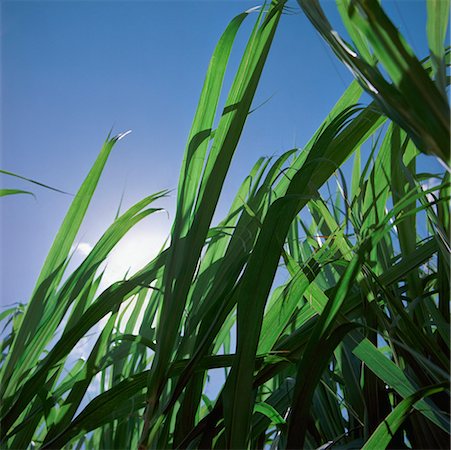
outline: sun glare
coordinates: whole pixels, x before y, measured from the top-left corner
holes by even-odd
[[[105,271],[102,280],[101,287],[107,287],[113,283],[122,280],[126,276],[128,277],[136,272],[153,259],[160,251],[164,244],[167,237],[162,230],[153,230],[150,232],[137,231],[132,230],[120,241],[107,258]]]

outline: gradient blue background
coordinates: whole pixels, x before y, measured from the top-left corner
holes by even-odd
[[[175,190],[185,144],[210,56],[223,30],[234,16],[259,3],[252,1],[1,1],[1,167],[75,193],[88,171],[109,131],[119,132],[131,129],[132,133],[118,143],[108,163],[80,234],[82,240],[93,243],[113,220],[123,191],[125,207],[152,193],[166,188]],[[282,18],[255,100],[255,105],[271,99],[250,116],[232,164],[219,208],[219,214],[224,213],[237,188],[259,156],[282,153],[296,145],[302,147],[313,133],[351,80],[350,74],[335,58],[300,11],[296,3],[290,3],[296,13]],[[12,196],[1,200],[2,305],[27,301],[48,250],[72,198],[2,176],[2,186],[33,190],[37,196]],[[424,1],[389,1],[383,3],[420,58],[427,55],[425,26],[426,6]],[[232,75],[255,16],[250,15],[239,35],[230,66]],[[157,229],[167,234],[171,222],[165,215],[148,221],[147,230]],[[173,217],[175,197],[175,193],[162,203]],[[438,170],[435,160],[424,158],[426,170]],[[335,19],[334,2],[325,2],[326,8]]]

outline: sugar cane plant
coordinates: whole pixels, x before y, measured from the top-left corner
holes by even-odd
[[[427,0],[429,55],[417,58],[376,0],[336,0],[348,37],[341,37],[333,30],[318,0],[299,0],[302,11],[356,77],[304,147],[291,149],[275,159],[259,159],[239,189],[227,215],[216,224],[212,221],[227,172],[252,106],[252,102],[278,26],[283,26],[284,0],[277,1],[234,18],[221,36],[210,62],[184,154],[177,195],[177,209],[167,245],[139,271],[102,289],[102,264],[122,237],[143,219],[160,210],[157,206],[165,191],[148,196],[117,217],[81,264],[67,274],[73,244],[109,155],[122,135],[107,138],[95,163],[74,198],[47,257],[28,304],[1,312],[6,330],[2,344],[0,437],[3,448],[152,449],[320,449],[449,448],[450,418],[449,377],[449,273],[450,269],[449,152],[448,51],[444,46],[450,1]],[[256,19],[224,105],[220,104],[224,78],[235,37],[243,21]],[[223,368],[225,380],[216,398],[208,398],[205,391],[209,370]],[[423,152],[439,159],[445,168],[439,173],[424,173],[416,161]],[[79,341],[94,330],[89,357],[76,360],[70,354]],[[353,176],[347,180],[339,167],[353,157]],[[358,103],[364,90],[372,96],[371,103]],[[286,280],[274,286],[277,271],[286,273]],[[96,386],[96,396],[88,401],[88,387]],[[330,196],[324,187],[337,186]]]

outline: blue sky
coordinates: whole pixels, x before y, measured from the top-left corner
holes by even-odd
[[[1,2],[2,69],[1,167],[75,193],[89,169],[110,129],[119,132],[131,129],[132,133],[118,143],[108,163],[80,234],[80,241],[93,244],[114,218],[123,190],[125,207],[154,192],[164,189],[175,189],[186,140],[210,56],[218,39],[230,20],[239,13],[259,3],[252,1],[18,1],[10,0]],[[351,80],[351,76],[326,47],[294,2],[296,13],[282,18],[255,100],[255,105],[271,99],[250,116],[232,165],[219,209],[223,213],[235,191],[259,156],[280,154],[296,145],[301,147],[310,137]],[[70,203],[69,197],[32,186],[38,200],[28,196],[12,196],[1,201],[2,239],[2,304],[27,301],[42,263]],[[385,1],[388,11],[420,56],[426,56],[425,1]],[[129,255],[146,248],[152,253],[168,232],[171,222],[164,214],[139,225],[137,232],[143,239],[127,242]],[[254,17],[250,16],[240,33],[230,65],[230,75],[237,63]],[[30,188],[26,184],[4,177],[1,182],[7,187]],[[172,218],[175,192],[162,204]],[[434,162],[427,159],[428,170],[439,170]],[[333,12],[334,2],[326,1],[326,10]]]

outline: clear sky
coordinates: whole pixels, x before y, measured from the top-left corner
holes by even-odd
[[[125,208],[151,193],[167,188],[175,190],[185,144],[210,56],[223,30],[235,15],[259,3],[252,1],[3,1],[1,5],[1,167],[70,192],[75,193],[89,169],[110,129],[119,132],[131,129],[132,133],[118,143],[110,158],[80,235],[81,242],[92,245],[114,218],[123,191]],[[297,6],[292,2],[295,12],[282,18],[255,100],[255,105],[271,99],[250,116],[230,171],[220,209],[224,213],[236,189],[259,156],[278,154],[307,141],[351,80],[351,76],[326,47]],[[2,305],[27,300],[48,250],[70,203],[70,197],[2,177],[4,187],[30,189],[38,196],[13,196],[1,199]],[[420,0],[384,2],[390,14],[420,57],[426,56],[425,2]],[[142,263],[155,252],[168,232],[171,223],[165,214],[144,222],[117,256],[117,271],[123,269],[119,262],[135,257]],[[232,59],[232,74],[255,17],[251,15],[241,31]],[[172,218],[175,192],[163,203]],[[327,11],[333,11],[334,2],[326,1]],[[428,169],[437,170],[435,163],[428,159]]]

